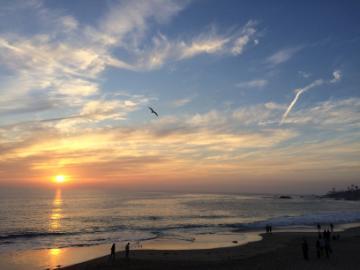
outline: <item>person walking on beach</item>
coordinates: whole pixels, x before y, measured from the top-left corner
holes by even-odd
[[[305,238],[303,239],[302,248],[303,256],[305,260],[309,260],[308,251],[308,244]]]
[[[335,232],[334,231],[334,225],[335,224],[331,223],[330,224],[331,233]]]
[[[329,241],[330,241],[331,237],[330,229],[329,231],[327,228],[326,232],[325,239]]]
[[[317,227],[317,228],[319,235],[321,232],[321,226],[318,222]]]
[[[326,256],[329,260],[330,256],[331,252],[332,254],[332,250],[330,244],[330,239],[325,239],[325,252]]]
[[[129,259],[130,245],[130,243],[128,242],[125,247],[125,258],[128,259]]]
[[[322,254],[321,249],[321,247],[320,240],[318,239],[317,238],[316,245],[316,251],[317,257],[319,260]]]
[[[116,246],[115,248],[115,243],[113,243],[111,247],[111,250],[109,260],[111,261],[115,261],[115,252]]]
[[[321,238],[320,240],[319,238],[320,248],[320,255],[322,256],[324,252],[325,246],[325,242],[323,238]]]

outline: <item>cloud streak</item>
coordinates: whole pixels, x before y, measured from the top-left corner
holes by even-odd
[[[324,82],[323,80],[319,79],[304,87],[305,88],[300,88],[295,90],[295,96],[287,108],[281,119],[280,124],[282,124],[285,122],[286,118],[293,108],[300,97],[304,92],[308,91],[314,87],[322,85]]]
[[[325,81],[321,79],[319,79],[304,87],[305,88],[300,88],[295,90],[295,96],[294,98],[289,105],[283,115],[280,122],[280,125],[284,123],[285,122],[287,117],[292,110],[295,105],[299,99],[302,94],[310,90],[311,89],[324,84],[327,83],[335,83],[341,80],[341,74],[340,70],[335,70],[332,75],[333,75],[333,78],[327,81]]]

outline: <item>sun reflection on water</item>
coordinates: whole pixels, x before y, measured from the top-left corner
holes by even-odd
[[[62,206],[63,202],[62,198],[61,189],[58,189],[56,192],[53,202],[52,213],[51,211],[50,220],[50,228],[52,231],[56,231],[60,229],[61,225],[61,220],[63,216],[62,213]]]
[[[58,268],[60,261],[61,263],[62,257],[62,250],[58,248],[52,248],[51,250],[50,248],[48,252],[49,256],[49,268],[52,269]]]
[[[49,254],[52,256],[56,256],[60,255],[61,251],[62,250],[58,248],[54,248],[49,250]]]

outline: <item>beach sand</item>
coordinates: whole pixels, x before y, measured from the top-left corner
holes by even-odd
[[[111,264],[107,255],[103,257],[67,267],[60,268],[66,270],[119,269],[169,269],[173,270],[180,269],[277,269],[349,269],[353,270],[360,269],[360,227],[349,229],[340,233],[340,239],[331,242],[333,251],[331,255],[330,259],[323,257],[319,259],[316,257],[315,242],[317,238],[317,233],[313,232],[278,232],[271,234],[264,234],[262,240],[234,247],[221,248],[202,250],[135,250],[130,253],[130,260],[124,259],[124,253],[119,251],[116,255],[116,261]],[[309,244],[309,251],[310,261],[305,261],[302,256],[301,244],[304,236]]]

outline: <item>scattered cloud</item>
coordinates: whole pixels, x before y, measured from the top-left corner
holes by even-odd
[[[360,127],[360,98],[354,98],[343,99],[339,100],[332,100],[321,102],[314,104],[311,108],[307,108],[299,110],[295,112],[290,116],[286,119],[286,123],[300,124],[305,125],[312,124],[323,128],[326,127],[332,129],[338,129],[339,127],[346,128],[356,128]]]
[[[307,78],[308,78],[312,75],[310,73],[303,71],[298,71],[299,76],[300,76],[306,79]]]
[[[38,26],[30,32],[20,28],[15,34],[0,29],[1,94],[0,99],[1,124],[0,129],[0,178],[4,178],[11,174],[13,178],[22,179],[28,175],[40,176],[60,168],[65,168],[81,176],[120,179],[148,176],[150,170],[155,178],[162,174],[164,179],[179,171],[183,177],[199,174],[219,173],[230,174],[238,177],[240,173],[256,174],[261,166],[265,172],[283,170],[331,167],[335,164],[344,169],[355,164],[358,159],[358,136],[360,103],[358,98],[319,102],[310,107],[293,110],[301,96],[311,89],[326,84],[338,82],[342,79],[341,70],[335,70],[329,80],[316,80],[302,88],[296,89],[294,97],[290,104],[281,104],[274,101],[225,109],[215,108],[209,111],[167,115],[146,123],[134,117],[133,121],[126,121],[131,113],[144,107],[152,97],[132,93],[114,92],[106,88],[104,73],[109,67],[139,72],[156,70],[174,62],[185,61],[201,55],[213,55],[225,57],[237,57],[260,43],[258,25],[253,19],[241,26],[227,28],[212,25],[199,33],[170,35],[154,30],[154,26],[166,24],[186,7],[188,1],[171,1],[159,0],[114,2],[107,12],[92,25],[85,25],[79,20],[58,10],[47,9],[44,1],[11,2],[9,7],[0,11],[0,20],[6,17],[10,26],[18,17],[28,18]],[[291,60],[303,47],[281,49],[266,59],[267,66],[275,66]],[[268,80],[256,77],[252,80],[240,82],[235,86],[241,88],[262,88],[268,85]],[[195,98],[186,96],[169,103],[174,107],[180,107],[190,103]],[[328,141],[326,134],[334,133],[347,136],[343,145],[336,140]],[[320,139],[310,138],[306,131],[310,126],[324,136]],[[320,165],[315,159],[306,159],[313,154],[318,159],[325,152],[331,157]],[[299,75],[305,78],[311,77],[309,73],[299,71]],[[300,141],[295,140],[301,136],[306,139]],[[320,145],[314,150],[314,145]]]
[[[78,28],[78,24],[77,20],[74,17],[70,16],[64,16],[59,18],[60,23],[64,26],[65,31],[73,31],[77,29]]]
[[[203,39],[195,40],[188,44],[183,41],[178,44],[178,54],[179,54],[178,58],[180,59],[184,59],[193,57],[200,54],[213,54],[218,52],[222,50],[227,42],[229,42],[230,41],[226,38],[216,37],[210,37],[207,39]]]
[[[236,87],[243,88],[261,88],[267,85],[268,83],[269,82],[265,79],[256,79],[254,80],[253,80],[242,82],[236,84]]]
[[[256,37],[256,21],[250,21],[241,28],[226,34],[219,34],[216,28],[214,26],[207,32],[202,33],[188,40],[170,40],[164,35],[160,33],[152,38],[152,49],[145,51],[140,51],[140,53],[135,53],[137,57],[137,62],[131,64],[132,69],[137,70],[148,70],[160,68],[166,63],[170,61],[179,61],[191,58],[203,54],[214,54],[241,55],[250,41]]]
[[[205,126],[207,127],[215,125],[220,125],[224,123],[225,123],[226,119],[225,115],[216,110],[212,110],[208,112],[203,114],[198,113],[190,117],[186,120],[186,123],[190,124],[192,126],[202,127]]]
[[[335,83],[341,80],[342,74],[340,70],[336,70],[331,74],[333,75],[333,79],[330,80],[330,83]]]
[[[233,111],[232,116],[236,121],[242,125],[265,126],[272,126],[276,122],[284,108],[283,105],[271,102],[263,104],[259,104],[251,106],[247,106],[242,108],[239,108]]]
[[[288,61],[297,53],[303,48],[301,47],[292,47],[294,48],[290,48],[282,49],[273,54],[266,59],[266,62],[271,65],[275,66],[283,63]]]
[[[53,114],[61,113],[61,105],[66,107],[75,116],[89,100],[100,99],[104,90],[100,87],[104,70],[109,67],[138,71],[148,71],[160,68],[168,62],[181,61],[203,54],[241,55],[246,47],[251,45],[250,41],[257,40],[256,22],[251,20],[243,26],[231,30],[223,29],[219,30],[214,26],[201,33],[185,39],[180,37],[171,40],[160,32],[154,34],[150,30],[150,25],[167,23],[182,10],[187,6],[186,1],[175,1],[151,0],[135,2],[131,1],[124,1],[114,4],[96,25],[84,25],[80,23],[73,17],[56,10],[47,9],[42,1],[33,1],[37,4],[12,3],[9,12],[16,12],[21,6],[21,11],[29,15],[40,27],[33,34],[9,33],[0,32],[0,60],[2,67],[9,75],[1,80],[0,85],[2,92],[0,103],[3,111],[5,107],[10,111],[31,111],[23,106],[11,106],[7,104],[16,104],[16,100],[27,99],[28,105],[37,103],[36,96],[42,95],[42,105],[32,111],[53,110]],[[184,105],[190,101],[185,99],[176,102],[175,106]],[[126,58],[122,55],[119,51],[125,52]],[[81,120],[72,119],[73,122]]]
[[[237,55],[242,54],[246,45],[252,40],[256,46],[259,42],[259,40],[255,38],[256,31],[255,27],[257,23],[256,22],[251,20],[244,27],[241,31],[241,32],[240,36],[236,38],[231,49],[232,54]]]
[[[161,24],[167,22],[180,11],[185,8],[187,1],[148,0],[150,1],[122,1],[115,5],[114,4],[101,22],[100,21],[99,29],[89,29],[88,32],[99,34],[99,42],[109,46],[121,46],[127,48],[127,46],[133,46],[137,47],[139,43],[144,37],[148,28],[150,20],[154,20],[157,23]]]
[[[13,177],[21,178],[27,175],[38,175],[47,171],[65,168],[73,174],[96,178],[100,174],[110,181],[123,177],[131,179],[148,175],[149,170],[158,172],[157,176],[163,178],[181,171],[183,176],[192,174],[194,169],[200,174],[208,172],[238,175],[239,170],[243,173],[253,173],[259,166],[273,172],[286,174],[290,170],[317,170],[337,164],[337,171],[347,168],[352,164],[346,161],[359,154],[354,150],[354,143],[359,134],[357,133],[360,103],[358,98],[320,102],[309,108],[304,108],[293,113],[286,118],[286,124],[294,123],[286,128],[278,126],[278,120],[287,105],[271,102],[241,107],[228,111],[213,110],[203,113],[164,116],[155,121],[147,123],[135,123],[125,126],[120,125],[99,127],[95,129],[79,126],[78,120],[92,122],[113,117],[121,119],[122,114],[137,109],[138,105],[136,100],[94,100],[86,103],[78,117],[64,122],[34,122],[10,128],[0,128],[0,138],[2,142],[0,149],[0,166],[10,168],[17,164],[24,174],[14,173]],[[324,136],[310,137],[307,130],[309,124],[313,125],[318,135],[329,132],[342,134],[344,127],[347,131],[346,140],[341,143],[329,140]],[[315,161],[325,153],[327,157],[325,164]],[[74,131],[63,136],[64,129],[70,130],[78,125]],[[293,141],[301,135],[304,143]],[[308,155],[315,158],[309,160]],[[335,156],[341,152],[341,157]],[[340,158],[343,165],[338,162]]]
[[[172,102],[171,105],[171,106],[176,107],[181,107],[189,103],[193,100],[193,97],[185,97],[187,98],[178,99]]]

